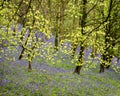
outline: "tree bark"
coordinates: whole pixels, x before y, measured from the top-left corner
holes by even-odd
[[[100,73],[104,73],[104,70],[105,68],[103,64],[100,64]]]
[[[104,52],[102,56],[102,61],[100,65],[100,73],[104,72],[105,67],[107,69],[111,68],[110,67],[111,63],[113,57],[111,52],[109,50],[113,48],[114,44],[115,43],[112,43],[111,37],[112,39],[112,34],[111,27],[112,29],[111,17],[111,13],[113,6],[112,7],[113,3],[113,0],[110,0],[109,5],[108,15],[106,19],[106,21],[109,21],[107,25],[105,27],[105,43],[104,41],[105,45],[104,48]],[[103,14],[104,16],[104,11]]]
[[[85,47],[83,46],[82,45],[79,53],[78,62],[80,63],[77,65],[76,66],[74,73],[80,74],[81,69],[83,64],[84,55],[84,51]],[[80,65],[79,66],[79,64],[80,64]]]
[[[113,56],[109,54],[108,55],[107,62],[110,64],[106,66],[106,69],[109,69],[110,68]]]
[[[79,21],[79,26],[81,27],[81,31],[82,35],[85,35],[85,30],[84,29],[86,25],[86,20],[87,16],[86,9],[87,0],[82,0],[82,6],[83,4],[82,9],[82,17],[80,17],[78,18],[82,20]],[[75,71],[78,75],[79,72],[79,75],[83,64],[84,54],[84,50],[85,48],[83,43],[81,40],[81,46],[80,44],[81,48],[79,52],[79,54],[78,61],[80,65],[79,66],[81,67],[76,66],[74,73]],[[80,8],[80,10],[81,10],[81,9]],[[77,70],[78,69],[80,70]]]
[[[29,72],[32,71],[32,64],[31,63],[33,62],[29,61],[28,63],[29,65],[28,66],[28,70]]]
[[[25,49],[23,45],[21,45],[22,46],[22,50],[19,57],[18,57],[19,60],[21,60],[23,57],[25,51]],[[27,40],[25,41],[25,47],[27,45],[28,39],[30,37],[30,32],[27,38]],[[23,42],[23,36],[21,37],[21,40]],[[22,35],[24,35],[22,34]]]
[[[25,48],[21,47],[23,48],[18,59],[21,60],[23,57],[25,50]]]
[[[56,16],[56,20],[55,33],[56,33],[55,36],[55,49],[54,47],[55,51],[58,51],[59,39],[59,14],[61,13],[57,12]],[[60,8],[59,9],[60,11]]]
[[[19,57],[19,60],[21,60],[23,56],[25,51],[25,48],[22,44],[22,49],[21,53]],[[26,40],[24,45],[26,46],[28,42],[28,40],[31,34],[31,30],[28,31],[30,31],[28,35],[27,40]]]
[[[75,71],[74,69],[74,73],[79,74],[80,74],[80,69],[81,71],[82,66],[76,66]]]
[[[102,61],[100,65],[100,73],[103,73],[105,69],[109,69],[111,65],[111,63],[113,56],[111,55],[107,52],[109,50],[106,50],[102,56]]]
[[[74,44],[73,42],[72,47],[72,57],[71,55],[72,59],[74,59],[75,53],[77,48],[77,44]]]

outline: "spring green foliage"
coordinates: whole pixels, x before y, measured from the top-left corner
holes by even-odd
[[[2,50],[0,50],[1,53],[4,53],[4,48],[8,48],[5,50],[13,53],[18,49],[15,49],[21,46],[24,50],[25,50],[22,55],[24,57],[21,59],[25,59],[28,61],[32,62],[33,58],[39,57],[47,60],[51,60],[49,61],[54,64],[55,62],[59,63],[64,62],[64,61],[63,57],[59,57],[60,59],[56,61],[55,59],[57,55],[62,54],[63,54],[69,58],[71,57],[72,51],[72,44],[76,44],[78,47],[83,46],[84,46],[86,50],[91,48],[93,50],[92,55],[101,54],[101,62],[105,63],[106,66],[108,62],[107,60],[103,60],[102,55],[107,54],[111,55],[114,57],[119,57],[120,36],[119,32],[120,28],[120,20],[119,18],[120,14],[119,10],[120,6],[119,1],[107,0],[105,1],[93,0],[50,0],[46,1],[38,0],[1,0],[0,3],[0,43]],[[48,40],[52,37],[51,36],[55,37],[55,47],[58,47],[58,51],[60,52],[55,52],[54,47],[54,42],[50,43],[46,42]],[[78,54],[75,54],[75,57],[73,61],[71,58],[70,62],[72,62],[77,65],[77,64],[81,65],[78,61]],[[66,42],[70,44],[69,48],[66,47],[68,46],[64,46],[62,45]],[[81,23],[85,18],[85,26],[83,27]],[[10,57],[15,59],[19,58],[14,55]],[[43,34],[41,38],[40,39],[40,35],[36,35],[39,33]],[[82,4],[83,1],[86,2],[86,6]],[[82,60],[84,61],[82,65],[84,65],[86,61]],[[83,15],[83,11],[87,12]],[[84,34],[82,33],[82,29],[84,30]],[[11,59],[7,55],[6,58]],[[18,28],[20,24],[21,28]],[[106,34],[110,35],[106,37]],[[83,8],[85,6],[86,10]],[[87,17],[82,16],[84,15],[87,16]],[[44,38],[46,41],[45,41],[42,38]],[[17,52],[20,54],[20,51]],[[63,65],[58,65],[61,66],[65,66]],[[92,66],[94,67],[94,63]]]
[[[120,58],[120,10],[120,4],[119,0],[0,0],[0,96],[120,96],[120,67],[119,62],[115,62],[118,60],[114,60],[114,57]],[[99,74],[99,67],[101,63],[105,68],[108,64],[112,67],[103,74]],[[83,68],[80,70],[82,71],[80,75],[72,74],[75,67],[81,65]],[[80,54],[80,47],[84,45],[84,55],[79,58]],[[32,72],[25,71],[28,64],[32,71]],[[82,64],[79,62],[78,58],[83,61]],[[23,60],[17,60],[21,56]],[[74,58],[71,58],[71,55],[74,55]],[[73,53],[74,47],[75,49]],[[109,57],[112,56],[112,58]]]

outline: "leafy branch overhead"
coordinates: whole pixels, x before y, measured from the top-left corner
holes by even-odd
[[[104,69],[109,68],[109,66],[115,66],[111,64],[115,57],[119,59],[120,36],[119,32],[120,28],[120,13],[119,8],[120,10],[120,4],[119,0],[1,0],[0,3],[0,42],[1,52],[3,53],[4,48],[8,48],[5,50],[13,52],[18,49],[18,57],[12,56],[19,60],[24,59],[28,62],[28,69],[32,69],[32,62],[35,58],[39,57],[47,60],[51,60],[55,65],[55,61],[56,62],[63,62],[59,60],[57,61],[56,58],[60,53],[70,58],[72,63],[74,63],[75,68],[74,73],[80,74],[80,72],[85,65],[87,61],[85,60],[86,56],[86,50],[91,50],[88,57],[90,59],[95,59],[97,55],[101,55],[99,57],[100,72],[104,72]],[[5,57],[8,59],[10,57]],[[62,58],[64,57],[59,57]]]

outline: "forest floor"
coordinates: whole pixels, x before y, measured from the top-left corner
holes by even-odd
[[[81,70],[81,74],[80,75],[74,74],[73,73],[75,66],[76,65],[69,65],[69,60],[66,60],[66,62],[62,62],[54,64],[50,64],[50,63],[51,62],[42,60],[42,59],[37,58],[33,61],[32,68],[32,72],[28,72],[27,69],[28,64],[27,63],[25,60],[17,60],[12,62],[8,62],[3,60],[0,61],[0,96],[120,96],[120,73],[117,73],[112,70],[106,70],[105,73],[100,74],[98,68],[92,68],[88,70],[83,70],[84,68]]]

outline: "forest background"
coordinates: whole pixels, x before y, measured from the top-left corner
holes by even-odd
[[[76,74],[81,74],[86,73],[86,76],[91,73],[92,75],[97,74],[96,78],[102,78],[100,74],[98,77],[98,73],[102,73],[107,69],[107,74],[105,74],[108,79],[109,75],[108,74],[112,74],[110,80],[111,80],[113,74],[118,81],[120,78],[115,76],[119,76],[120,68],[120,19],[120,0],[1,0],[0,3],[0,65],[0,77],[1,75],[0,83],[2,91],[1,96],[5,96],[2,94],[7,94],[8,90],[12,90],[9,94],[13,94],[12,89],[7,88],[13,86],[9,85],[9,86],[3,84],[9,83],[7,84],[14,84],[9,82],[5,81],[7,77],[5,76],[9,73],[8,77],[11,77],[12,72],[17,72],[17,70],[23,72],[22,75],[27,74],[29,78],[37,77],[41,76],[45,90],[43,90],[35,94],[45,94],[36,96],[53,96],[52,94],[58,96],[59,91],[54,89],[56,91],[51,91],[47,94],[46,92],[47,88],[44,84],[44,82],[49,82],[50,77],[53,78],[53,73],[58,72],[59,75],[54,75],[60,79],[60,75],[64,76],[65,73],[61,73],[61,71],[67,72],[75,77],[70,77],[73,79],[77,78],[78,80],[84,78],[80,77],[78,78]],[[114,92],[110,92],[112,95],[108,95],[109,92],[105,91],[107,96],[119,96],[120,92],[114,89],[116,95],[113,95]],[[60,88],[62,95],[59,96],[64,96],[64,94],[68,94],[63,87],[63,90]],[[69,96],[73,96],[81,93],[77,91],[78,93],[74,92]],[[28,71],[31,73],[26,73],[25,66],[28,66]],[[100,95],[94,95],[97,96],[103,96],[101,91],[95,94],[102,94]],[[83,89],[80,88],[82,93],[81,94],[86,94]],[[51,76],[45,73],[47,72],[50,74],[51,70],[53,72]],[[26,94],[30,94],[31,91],[26,90]],[[92,90],[89,90],[91,95],[89,96],[93,96]],[[17,94],[21,94],[23,90],[19,93],[20,89],[19,89]],[[119,86],[119,80],[115,86]],[[37,82],[38,78],[36,81],[33,80],[29,83],[33,82]],[[75,84],[80,83],[74,80]],[[71,82],[71,78],[70,81],[68,79],[69,85]],[[77,96],[86,96],[84,95],[76,95]],[[47,69],[44,70],[44,66],[46,68],[47,65]],[[45,72],[42,73],[40,69]],[[37,72],[37,68],[40,70]],[[92,70],[92,73],[88,72]],[[52,86],[55,86],[54,82]],[[74,90],[78,90],[78,86],[77,88]],[[26,79],[27,77],[22,76]],[[44,80],[44,78],[49,78]],[[11,80],[13,80],[14,76]],[[17,81],[19,81],[20,77]],[[102,81],[106,82],[105,80]],[[38,84],[40,86],[42,85]],[[1,86],[4,85],[4,87]]]

